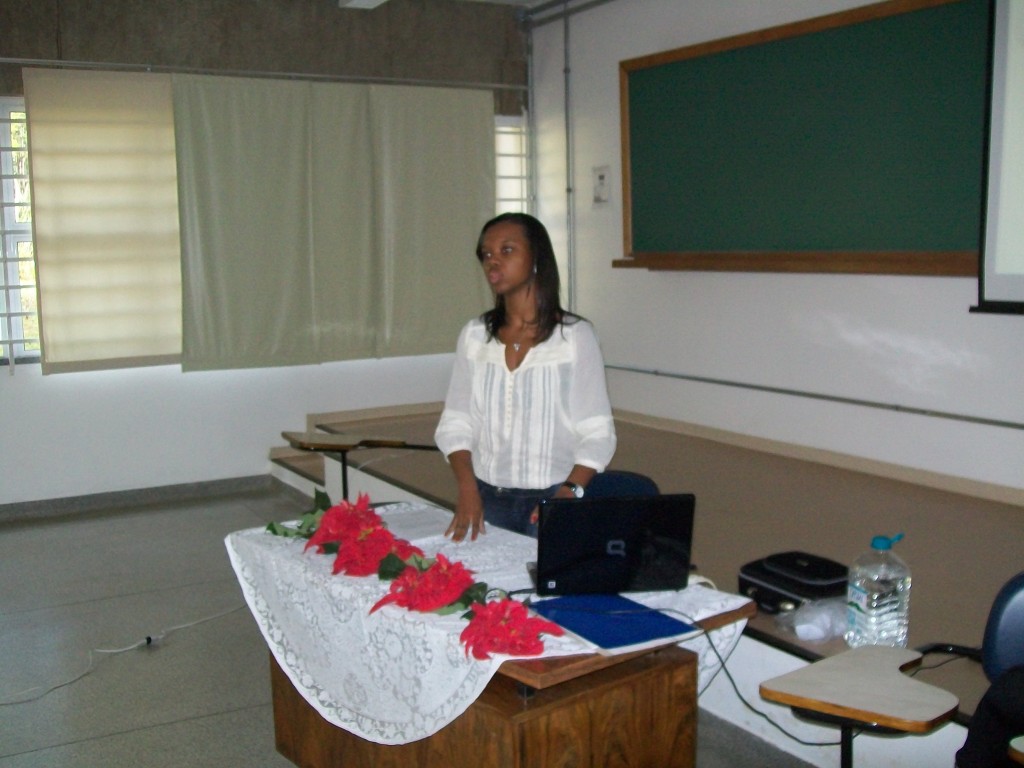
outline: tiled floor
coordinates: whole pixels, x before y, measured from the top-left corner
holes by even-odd
[[[0,524],[0,744],[0,768],[84,768],[214,766],[286,768],[291,765],[274,748],[266,647],[246,608],[222,543],[230,531],[296,518],[309,505],[306,498],[275,483],[264,490],[52,519]],[[700,716],[698,765],[702,768],[725,766],[800,766],[804,765],[702,712]],[[155,644],[112,654],[96,650],[119,650],[144,642],[146,636],[158,638]]]

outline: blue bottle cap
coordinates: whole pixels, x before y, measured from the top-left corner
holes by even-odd
[[[891,549],[892,545],[899,541],[904,537],[904,533],[899,533],[893,537],[882,536],[880,535],[873,538],[871,543],[871,547],[876,550],[886,551]]]

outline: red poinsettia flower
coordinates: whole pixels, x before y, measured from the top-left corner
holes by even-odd
[[[403,539],[395,538],[391,552],[397,556],[400,560],[407,560],[414,556],[424,558],[424,552],[418,547]]]
[[[483,604],[475,602],[471,607],[473,615],[468,626],[461,632],[460,639],[466,648],[466,654],[472,653],[475,658],[481,660],[489,659],[492,652],[516,656],[530,656],[542,654],[544,647],[539,635],[543,633],[559,636],[563,634],[561,627],[547,620],[530,615],[523,603],[507,598]]]
[[[387,529],[382,527],[369,530],[356,539],[343,542],[337,554],[333,567],[333,574],[344,573],[351,576],[367,576],[377,574],[381,562],[388,554],[394,554],[401,560],[406,560],[414,555],[423,556],[422,550],[405,540],[396,537]]]
[[[387,528],[375,528],[361,533],[358,538],[344,541],[338,551],[333,567],[334,575],[342,572],[352,576],[366,576],[376,574],[380,561],[393,549],[395,536]]]
[[[370,532],[384,527],[383,521],[370,507],[369,495],[361,494],[354,505],[346,500],[325,510],[318,527],[306,544],[305,549],[315,546],[322,552],[324,543],[349,541],[366,535]]]
[[[431,612],[445,607],[455,602],[473,583],[472,573],[460,562],[451,563],[443,554],[438,554],[435,560],[425,571],[411,565],[392,581],[389,592],[371,608],[371,613],[388,603],[394,603],[402,607],[421,612]]]

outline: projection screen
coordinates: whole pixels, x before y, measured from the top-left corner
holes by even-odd
[[[994,32],[986,218],[979,276],[979,299],[974,311],[1015,313],[1024,313],[1024,3],[1019,0],[996,0]]]

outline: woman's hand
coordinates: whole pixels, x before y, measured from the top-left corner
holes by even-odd
[[[467,451],[456,451],[449,455],[448,459],[455,476],[458,487],[458,494],[453,519],[444,534],[457,542],[463,541],[468,533],[472,541],[476,539],[481,532],[485,532],[483,505],[473,472],[471,454]]]
[[[457,501],[453,518],[444,535],[457,542],[463,541],[468,533],[471,540],[475,541],[481,532],[485,532],[483,508],[479,494],[474,488],[472,493],[460,493]]]

